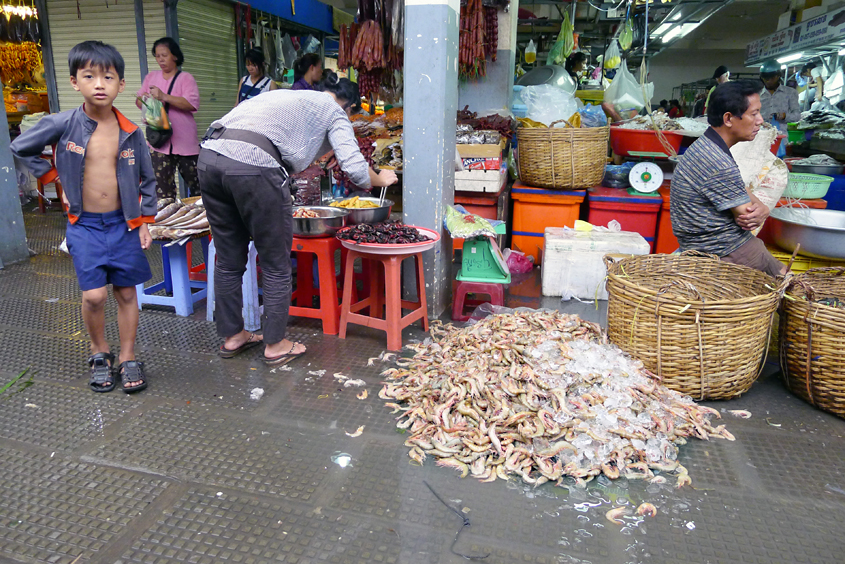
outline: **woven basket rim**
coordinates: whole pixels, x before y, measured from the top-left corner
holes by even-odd
[[[662,255],[675,262],[679,258],[686,260],[710,260],[717,269],[749,271],[756,277],[764,277],[770,280],[772,289],[767,292],[756,293],[747,297],[705,301],[692,299],[672,293],[659,294],[657,290],[639,284],[631,280],[630,275],[625,275],[615,272],[611,272],[612,267],[620,269],[628,262],[634,262],[655,261],[658,255],[641,255],[626,258],[609,265],[607,269],[607,278],[622,285],[636,290],[651,297],[667,301],[674,299],[692,307],[703,307],[721,305],[730,305],[758,301],[767,301],[774,295],[779,295],[788,282],[787,278],[781,281],[749,267],[727,263],[706,257],[690,255]],[[669,280],[669,276],[663,275],[654,275],[659,278]]]

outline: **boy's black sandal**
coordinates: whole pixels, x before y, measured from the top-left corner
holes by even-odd
[[[122,390],[126,393],[132,393],[140,391],[147,387],[147,382],[146,377],[143,371],[143,363],[134,360],[132,361],[125,361],[118,366],[118,372],[120,376],[122,384]],[[127,387],[127,384],[133,384],[139,382],[139,384]]]
[[[93,355],[88,359],[88,363],[91,369],[89,385],[92,391],[99,393],[104,393],[112,391],[115,387],[115,379],[112,368],[115,358],[113,354],[101,352]]]

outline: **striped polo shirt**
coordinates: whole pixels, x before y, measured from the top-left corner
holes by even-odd
[[[725,142],[711,127],[682,155],[674,172],[670,190],[670,211],[673,231],[679,243],[681,251],[696,250],[721,256],[730,254],[753,237],[752,232],[743,230],[736,222],[731,208],[751,202],[738,167]]]

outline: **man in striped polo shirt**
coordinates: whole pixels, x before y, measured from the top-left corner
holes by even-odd
[[[672,228],[682,251],[695,250],[716,255],[726,262],[745,265],[775,276],[786,272],[786,267],[771,255],[761,240],[751,232],[761,226],[769,214],[769,209],[747,190],[730,149],[735,143],[754,140],[764,120],[760,113],[759,84],[739,81],[719,85],[711,95],[707,116],[710,127],[700,139],[693,143],[680,159],[671,183],[670,202]]]

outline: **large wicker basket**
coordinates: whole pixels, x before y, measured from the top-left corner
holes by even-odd
[[[767,350],[773,316],[776,311],[785,283],[778,285],[775,279],[758,270],[722,262],[714,256],[689,252],[678,255],[654,255],[634,256],[614,263],[607,256],[608,332],[610,340],[626,352],[639,359],[670,388],[689,395],[698,400],[735,398],[747,391],[760,374]]]
[[[845,418],[845,308],[845,267],[812,269],[794,279],[786,293],[780,317],[780,358],[783,377],[787,386],[792,392],[806,401],[826,411]],[[841,305],[837,307],[818,302],[838,300]]]
[[[609,127],[575,128],[565,120],[560,120],[551,124],[550,128],[531,128],[521,127],[517,130],[519,175],[521,181],[530,186],[554,189],[581,189],[590,188],[599,184],[603,177],[607,158]],[[563,123],[568,127],[554,128],[558,123]]]

